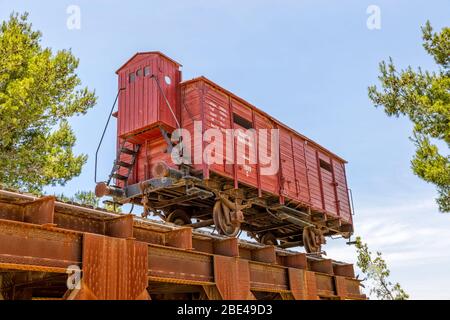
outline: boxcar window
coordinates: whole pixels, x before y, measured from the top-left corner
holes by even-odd
[[[171,83],[171,78],[169,76],[165,76],[164,78],[167,85],[170,85]]]
[[[135,73],[133,72],[129,74],[129,82],[131,83],[135,81]]]
[[[136,73],[138,77],[141,76],[142,76],[142,69],[138,69]]]
[[[149,68],[148,66],[144,68],[144,76],[149,76],[151,72],[150,66]]]
[[[321,159],[320,160],[320,167],[326,170],[331,172],[332,171],[331,164]]]
[[[250,129],[253,128],[252,122],[242,117],[235,113],[233,113],[233,120],[235,124],[237,124],[246,129]]]

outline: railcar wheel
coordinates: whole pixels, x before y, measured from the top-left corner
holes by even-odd
[[[266,232],[268,233],[265,233],[260,237],[259,242],[266,245],[272,245],[276,246],[278,245],[278,241],[275,236],[270,232]]]
[[[230,208],[227,207],[221,200],[217,200],[213,208],[213,218],[215,226],[219,233],[231,237],[235,237],[239,233],[240,229],[240,221],[232,221],[230,213]]]
[[[321,246],[323,242],[324,244],[324,238],[321,231],[318,228],[314,227],[305,227],[303,230],[303,242],[305,249],[307,253],[316,253],[321,252]]]
[[[166,221],[169,222],[173,223],[177,225],[186,225],[191,223],[191,218],[187,212],[182,209],[176,209],[173,211],[167,216]]]

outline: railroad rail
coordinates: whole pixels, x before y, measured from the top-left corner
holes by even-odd
[[[320,257],[228,237],[212,234],[203,231],[138,217],[131,214],[124,214],[58,201],[52,196],[36,197],[31,195],[0,189],[0,299],[206,299],[298,299],[366,299],[360,291],[360,280],[355,278],[353,265]]]

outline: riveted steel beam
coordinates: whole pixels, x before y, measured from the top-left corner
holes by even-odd
[[[86,233],[83,237],[83,276],[80,290],[73,295],[70,295],[70,299],[131,300],[148,300],[150,297],[147,291],[148,281],[147,275],[148,271],[148,251],[147,244],[130,239],[115,238]]]
[[[289,287],[292,295],[295,300],[306,300],[307,295],[307,291],[305,270],[298,269],[294,268],[288,268]]]
[[[148,265],[149,269],[148,274],[150,280],[155,281],[187,284],[208,285],[212,285],[214,282],[214,273],[212,260],[213,260],[211,255],[181,249],[155,245],[148,245]]]
[[[35,270],[44,267],[59,268],[64,269],[71,265],[79,265],[81,261],[81,234],[76,232],[26,223],[6,220],[0,220],[0,263],[21,265],[23,270]]]
[[[44,197],[22,201],[19,203],[10,203],[0,202],[0,219],[12,220],[22,222],[44,225],[50,225],[50,226],[54,224],[54,219],[55,197],[51,196]]]
[[[241,300],[256,299],[251,292],[249,264],[248,261],[232,257],[214,256],[214,267],[215,283],[222,299],[227,300]]]
[[[280,266],[272,264],[268,264],[250,261],[249,263],[250,277],[251,286],[252,290],[266,292],[289,292],[289,283],[287,271],[287,268]]]
[[[306,292],[306,300],[316,300],[319,298],[318,293],[318,286],[320,286],[319,279],[316,278],[316,274],[314,272],[310,271],[305,271]]]
[[[339,298],[337,292],[336,293],[335,281],[335,277],[330,275],[315,272],[314,276],[316,280],[316,289],[317,295],[320,297],[333,298]]]
[[[194,290],[204,298],[213,299],[253,299],[268,296],[264,293],[277,293],[284,299],[315,299],[322,297],[337,299],[364,299],[359,290],[360,281],[355,279],[352,265],[250,242],[194,230],[188,227],[181,227],[110,212],[58,202],[51,198],[45,198],[40,202],[34,197],[0,191],[0,223],[0,269],[6,270],[65,273],[67,266],[72,265],[82,266],[83,276],[80,289],[68,291],[64,298],[73,299],[149,299],[147,286],[154,286],[155,292],[180,292]],[[30,292],[24,292],[22,297],[29,297]],[[52,218],[52,200],[54,207]]]

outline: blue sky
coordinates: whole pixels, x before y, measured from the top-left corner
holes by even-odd
[[[118,1],[114,0],[78,1],[0,1],[0,19],[6,19],[12,11],[28,11],[35,27],[43,32],[43,45],[58,49],[70,48],[80,60],[79,74],[84,84],[95,90],[99,98],[98,103],[86,116],[74,118],[71,122],[78,138],[76,150],[90,156],[81,176],[72,180],[64,187],[47,188],[48,192],[72,194],[77,190],[93,190],[94,153],[117,89],[115,70],[137,51],[159,50],[183,64],[183,79],[204,75],[242,97],[348,160],[347,172],[356,207],[355,225],[356,233],[362,236],[372,249],[382,251],[392,271],[392,279],[401,283],[413,298],[450,298],[450,216],[439,213],[433,199],[436,195],[435,188],[411,174],[410,161],[415,149],[408,138],[411,133],[411,124],[405,119],[388,118],[381,109],[374,108],[367,97],[367,86],[377,83],[378,63],[391,55],[398,66],[422,66],[425,70],[434,68],[433,60],[422,49],[420,27],[428,18],[437,30],[450,23],[450,2],[446,0],[424,1],[383,1],[379,0],[305,1]],[[100,175],[106,177],[111,167],[114,156],[115,126],[110,126],[100,157]],[[353,262],[355,250],[340,240],[330,240],[326,248],[330,257]],[[68,5],[78,5],[81,10],[81,30],[69,30],[66,25]],[[369,30],[366,25],[368,5],[379,5],[381,16],[381,30]]]

